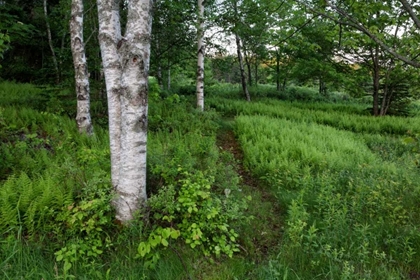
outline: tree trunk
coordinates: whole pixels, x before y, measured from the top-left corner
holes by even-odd
[[[279,52],[276,52],[276,81],[277,91],[280,91],[280,56]]]
[[[393,90],[389,83],[390,77],[390,71],[393,71],[390,69],[387,70],[385,77],[385,82],[383,90],[382,102],[380,110],[380,114],[381,116],[385,116],[391,104],[392,100]]]
[[[75,83],[77,98],[77,112],[76,121],[80,133],[92,134],[93,130],[90,113],[90,89],[87,64],[83,39],[83,0],[72,0],[70,26],[71,42],[71,46],[75,75]]]
[[[99,36],[107,90],[109,113],[110,145],[111,151],[111,166],[112,183],[116,191],[117,195],[113,202],[116,212],[116,218],[124,224],[133,219],[135,213],[145,205],[147,199],[146,190],[146,157],[148,98],[148,78],[150,50],[152,0],[133,0],[128,2],[128,11],[125,37],[121,37],[121,31],[118,0],[98,0],[99,30]]]
[[[160,57],[157,60],[157,74],[156,72],[158,84],[161,89],[164,89],[163,81],[162,70],[162,65]],[[159,49],[160,41],[158,37],[155,38],[156,44],[156,48]]]
[[[167,90],[170,90],[171,88],[171,69],[169,65],[167,72]]]
[[[244,48],[244,57],[245,63],[247,67],[248,79],[248,85],[251,86],[252,86],[252,78],[251,65],[249,57],[246,49],[244,45],[243,50]]]
[[[322,76],[320,76],[319,79],[319,94],[323,96],[326,96],[327,94],[327,90],[324,80],[323,81]]]
[[[379,53],[379,48],[380,47],[376,46],[374,55],[373,53],[372,55],[373,69],[373,74],[372,72],[373,78],[373,115],[375,116],[379,116],[379,96],[380,76]]]
[[[196,86],[197,104],[197,108],[202,111],[204,110],[204,61],[205,47],[203,43],[204,27],[204,5],[203,0],[198,0],[198,26],[197,30],[198,52],[197,70],[196,77]]]
[[[249,102],[251,101],[247,86],[245,73],[244,69],[242,56],[241,51],[240,39],[238,34],[235,34],[237,48],[237,52],[240,69],[241,77],[242,89],[247,101]]]
[[[259,79],[258,74],[258,61],[256,58],[255,62],[255,66],[254,64],[255,68],[255,76],[254,74],[255,78],[255,86],[258,86],[258,77]]]
[[[43,0],[43,4],[45,20],[46,24],[48,40],[49,46],[52,54],[52,58],[56,75],[56,84],[59,84],[60,82],[60,72],[58,66],[57,58],[55,53],[52,41],[51,29],[49,23],[48,19],[47,6],[47,0]]]
[[[159,61],[157,72],[157,78],[158,84],[161,89],[163,89],[163,81],[162,72],[162,68],[160,64],[160,63]]]

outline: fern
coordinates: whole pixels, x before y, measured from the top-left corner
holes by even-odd
[[[18,221],[19,212],[17,207],[18,203],[18,199],[16,194],[11,193],[3,192],[3,188],[0,193],[0,233],[2,233],[6,230],[10,228],[13,228],[19,224]]]
[[[5,230],[19,226],[23,227],[27,234],[33,235],[36,229],[43,229],[47,221],[53,221],[47,218],[55,211],[59,211],[63,206],[72,204],[73,199],[72,190],[66,188],[60,184],[58,179],[51,176],[45,177],[37,177],[32,179],[25,173],[21,173],[19,177],[13,176],[8,179],[0,188],[0,232],[4,232]]]

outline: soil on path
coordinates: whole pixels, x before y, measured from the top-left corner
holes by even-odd
[[[223,150],[232,153],[237,163],[236,171],[242,179],[243,191],[252,196],[252,200],[248,210],[250,215],[254,216],[247,230],[245,228],[244,233],[248,236],[243,236],[244,249],[246,253],[258,262],[272,254],[278,254],[279,248],[283,233],[283,223],[285,211],[279,207],[279,203],[274,194],[264,182],[252,176],[250,172],[246,170],[243,164],[244,156],[241,148],[231,128],[223,127],[219,132],[217,138],[217,145]]]

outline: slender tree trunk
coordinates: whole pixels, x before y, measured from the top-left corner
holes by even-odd
[[[250,95],[248,91],[245,73],[244,69],[242,56],[241,52],[241,48],[240,39],[238,34],[235,34],[237,48],[237,52],[240,69],[241,77],[242,89],[247,101],[250,102],[251,100]]]
[[[52,56],[54,67],[56,74],[56,84],[59,84],[60,82],[60,72],[58,66],[57,58],[55,53],[52,41],[51,30],[48,19],[47,6],[47,0],[43,0],[43,4],[45,20],[46,24],[48,40],[49,45],[52,55]]]
[[[259,79],[258,74],[258,61],[259,60],[255,59],[255,66],[254,64],[255,70],[255,85],[258,86],[258,77]]]
[[[147,199],[146,190],[146,160],[148,97],[148,78],[150,50],[152,0],[133,0],[128,2],[128,11],[126,31],[125,37],[121,37],[121,31],[118,0],[98,0],[99,30],[99,36],[108,97],[111,158],[112,182],[117,194],[113,202],[116,212],[116,218],[121,222],[126,223],[133,219],[135,213],[145,205]]]
[[[198,20],[197,37],[198,45],[197,43],[198,50],[197,54],[198,54],[197,66],[196,81],[197,108],[202,111],[204,110],[204,63],[205,47],[203,43],[204,29],[204,0],[198,0]]]
[[[280,55],[277,51],[276,53],[276,81],[277,91],[280,91]]]
[[[374,54],[372,54],[373,68],[373,74],[372,72],[373,78],[373,115],[375,116],[379,116],[379,96],[380,76],[379,53],[379,48],[380,47],[376,46]]]
[[[381,103],[380,114],[381,116],[385,116],[386,115],[391,103],[393,92],[392,93],[392,88],[389,84],[390,74],[390,69],[387,70],[385,77],[385,82],[383,92],[382,105]]]
[[[319,78],[319,94],[325,96],[327,95],[327,89],[324,81],[321,75]]]
[[[161,63],[159,63],[157,71],[157,76],[158,84],[161,89],[163,89],[163,83],[162,72],[162,68],[160,64]]]
[[[171,69],[169,65],[167,72],[167,90],[170,90],[171,88]]]
[[[244,45],[243,49],[244,51],[244,57],[245,63],[247,67],[248,79],[248,85],[251,86],[252,86],[252,78],[251,65],[249,57],[246,49]]]
[[[161,61],[160,56],[158,56],[157,61],[157,78],[158,84],[161,89],[164,89],[163,81],[162,70],[162,65]],[[159,49],[160,43],[159,37],[155,39],[156,43],[156,48]]]
[[[71,46],[75,75],[75,83],[77,98],[77,113],[76,120],[78,127],[80,133],[92,134],[93,130],[90,113],[90,89],[87,64],[83,39],[83,0],[72,0],[70,26],[71,42]]]

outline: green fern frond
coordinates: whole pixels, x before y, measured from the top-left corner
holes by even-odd
[[[31,179],[26,173],[21,173],[19,177],[11,176],[0,188],[0,232],[3,232],[11,227],[20,226],[31,236],[37,229],[47,228],[45,223],[53,220],[47,218],[55,211],[60,211],[64,206],[69,205],[73,202],[73,191],[60,184],[59,180],[55,176],[38,177]]]

